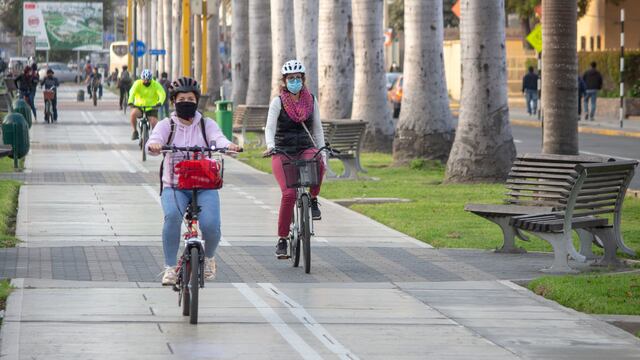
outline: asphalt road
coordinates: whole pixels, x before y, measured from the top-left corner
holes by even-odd
[[[628,159],[634,159],[640,161],[640,140],[635,138],[627,137],[620,137],[586,134],[579,134],[579,148],[581,153],[587,155],[609,156],[614,158],[623,160]],[[512,126],[513,135],[515,140],[518,153],[540,153],[542,149],[542,138],[541,134],[542,130],[538,128],[518,126]],[[630,189],[640,190],[640,170],[638,170],[630,185]]]

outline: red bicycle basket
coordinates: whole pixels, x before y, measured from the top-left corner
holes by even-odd
[[[197,160],[183,160],[177,163],[174,168],[174,172],[178,177],[178,188],[183,190],[204,189],[220,189],[224,183],[221,174],[221,165],[219,161],[208,159],[199,159]]]
[[[44,100],[53,100],[55,96],[55,92],[52,90],[43,90]]]

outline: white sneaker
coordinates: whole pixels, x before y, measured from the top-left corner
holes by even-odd
[[[162,280],[162,285],[164,286],[168,286],[175,285],[177,280],[177,276],[176,272],[175,267],[171,267],[167,266],[166,268],[165,266],[164,274]]]
[[[204,276],[205,280],[214,280],[216,275],[217,269],[217,267],[214,256],[210,258],[205,258],[204,269]]]

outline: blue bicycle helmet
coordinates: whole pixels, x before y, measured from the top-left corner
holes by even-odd
[[[152,78],[152,72],[148,69],[144,69],[141,74],[141,79],[144,80],[151,80]]]

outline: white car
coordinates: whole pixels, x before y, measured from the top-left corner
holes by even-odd
[[[46,75],[47,70],[50,68],[54,71],[54,76],[58,79],[60,83],[67,82],[76,82],[77,72],[68,67],[68,65],[63,63],[52,62],[41,66],[38,72],[41,81]]]

